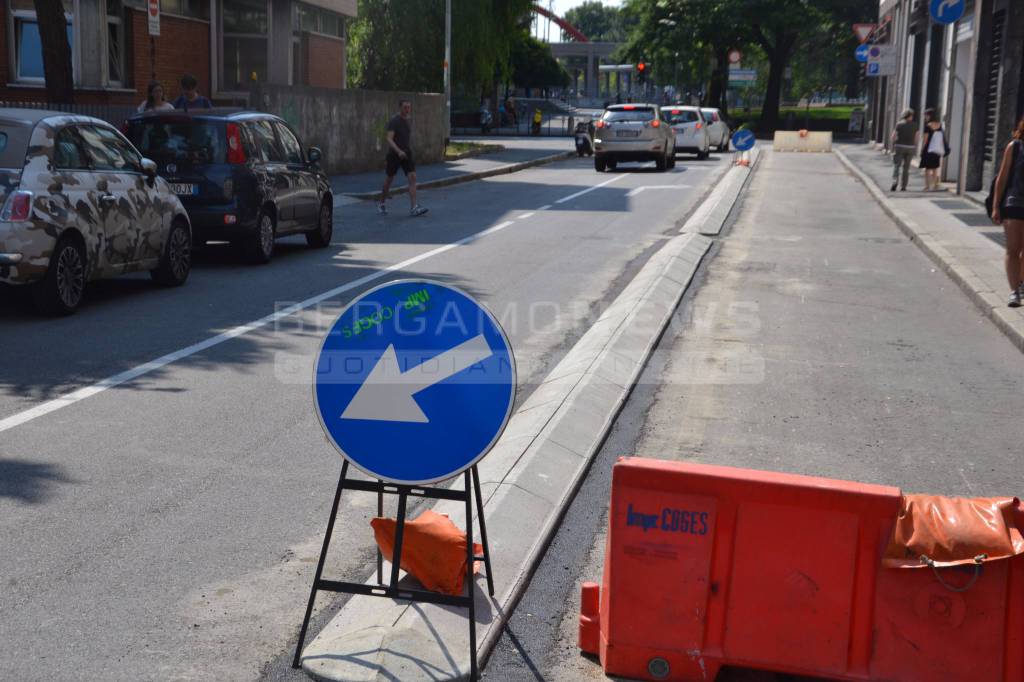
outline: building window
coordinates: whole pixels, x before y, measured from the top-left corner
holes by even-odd
[[[107,14],[106,18],[107,30],[107,72],[108,84],[116,86],[123,86],[126,81],[125,42],[125,34],[124,7],[121,0],[107,0]]]
[[[316,33],[336,37],[344,37],[344,18],[338,14],[327,10],[302,3],[297,1],[294,5],[294,16],[293,27],[298,31]]]
[[[253,76],[260,82],[265,82],[267,75],[268,47],[268,28],[269,20],[267,0],[222,0],[222,89],[229,91],[243,91],[248,89]]]
[[[205,20],[209,21],[209,0],[161,0],[161,12],[164,13]]]
[[[12,70],[17,81],[40,82],[44,81],[44,72],[41,40],[33,0],[10,0],[9,4],[14,38],[14,64]],[[68,23],[67,32],[69,45],[74,49],[71,11],[73,0],[64,0]]]

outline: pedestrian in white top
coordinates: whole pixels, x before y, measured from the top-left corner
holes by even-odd
[[[939,170],[942,158],[949,154],[949,146],[947,141],[938,116],[932,107],[925,111],[926,122],[925,137],[921,158],[920,167],[924,169],[925,179],[925,191],[936,191],[939,186]]]
[[[157,81],[151,81],[147,89],[147,99],[139,105],[137,112],[174,110],[173,105],[164,99],[164,91],[162,85]]]

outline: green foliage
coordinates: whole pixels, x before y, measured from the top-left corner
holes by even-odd
[[[588,0],[566,12],[563,18],[578,29],[592,41],[597,42],[625,42],[628,32],[624,15],[616,7],[604,5],[600,0]],[[563,32],[562,38],[566,41],[573,40],[571,36]]]
[[[350,24],[348,36],[348,77],[352,87],[378,90],[443,91],[444,27],[445,0],[359,0],[357,18]],[[511,49],[529,12],[530,0],[453,0],[451,77],[454,90],[480,91],[494,81],[508,76]]]
[[[552,55],[550,47],[546,44],[529,35],[526,31],[520,31],[513,44],[510,55],[512,67],[511,79],[516,86],[525,88],[566,87],[570,81],[570,76]]]
[[[622,12],[633,18],[633,28],[630,32],[623,56],[632,60],[644,57],[653,61],[656,81],[669,84],[676,78],[680,86],[709,83],[704,92],[721,92],[726,78],[724,59],[729,48],[740,48],[749,53],[760,53],[769,67],[763,81],[765,90],[764,125],[772,129],[777,119],[784,69],[793,64],[794,82],[804,88],[815,82],[814,90],[830,84],[856,85],[857,73],[851,64],[853,47],[852,23],[875,20],[878,10],[876,0],[627,0]]]

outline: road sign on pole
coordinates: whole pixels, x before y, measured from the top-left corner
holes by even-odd
[[[950,24],[959,20],[962,16],[965,10],[966,0],[931,0],[929,5],[931,18],[936,22],[943,24]]]
[[[748,85],[757,80],[757,71],[754,69],[730,69],[728,73],[728,81],[730,85]]]
[[[870,46],[866,44],[861,44],[856,48],[855,53],[855,58],[858,62],[865,63],[868,61],[869,56],[869,52]]]
[[[512,410],[516,385],[515,363],[510,345],[500,325],[484,307],[459,290],[431,280],[400,280],[376,287],[350,303],[337,318],[325,338],[316,361],[313,387],[315,408],[327,437],[348,461],[371,477],[403,485],[420,485],[445,480],[469,468],[487,453],[503,431]]]
[[[871,77],[895,75],[896,71],[897,53],[895,47],[891,45],[870,45],[868,51],[868,57],[866,75]]]
[[[738,151],[748,151],[755,145],[756,139],[754,132],[748,129],[741,129],[732,134],[731,143],[734,149]]]
[[[149,36],[160,36],[160,0],[147,0],[148,32]]]
[[[877,24],[871,23],[857,23],[853,25],[853,30],[859,42],[864,43],[870,36],[877,26]]]

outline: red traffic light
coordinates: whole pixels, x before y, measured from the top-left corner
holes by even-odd
[[[636,67],[639,72],[643,72],[646,68],[646,64],[642,62],[639,62]]]

